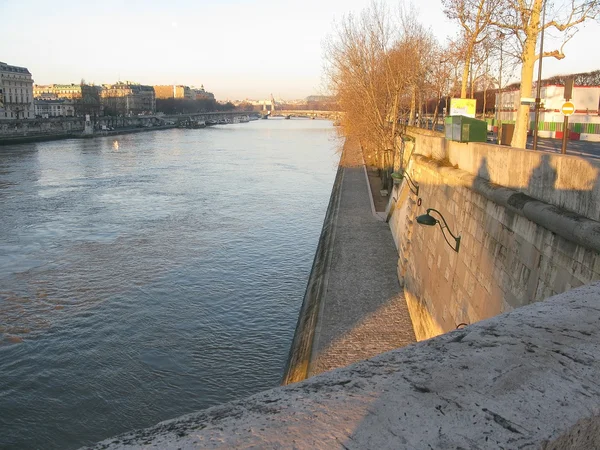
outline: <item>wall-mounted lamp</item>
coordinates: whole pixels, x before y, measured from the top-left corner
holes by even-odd
[[[409,187],[409,188],[414,194],[418,196],[419,192],[419,185],[414,182],[408,174],[407,171],[404,170],[400,172],[395,172],[391,174],[391,177],[395,180],[401,180],[404,178],[408,181]]]
[[[441,213],[433,208],[428,208],[426,214],[418,216],[416,219],[418,224],[429,226],[434,226],[438,223],[442,231],[443,235],[447,243],[451,247],[457,252],[459,251],[461,236],[455,236],[450,230],[445,219]],[[444,230],[445,228],[454,239],[456,244],[453,246],[448,239]],[[438,214],[442,220],[443,224],[438,220],[430,215],[430,212],[434,212]]]

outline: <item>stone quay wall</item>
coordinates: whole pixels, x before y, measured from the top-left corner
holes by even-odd
[[[452,330],[462,324],[470,324],[600,279],[600,163],[582,158],[485,144],[450,142],[438,134],[410,129],[409,134],[415,140],[405,141],[408,173],[420,188],[417,196],[405,182],[394,187],[389,222],[399,254],[398,274],[405,293],[417,339],[426,339]],[[416,217],[425,213],[428,208],[434,208],[443,215],[453,233],[462,237],[458,254],[447,244],[439,227],[428,227],[417,224]],[[452,245],[454,240],[446,234]]]
[[[85,126],[85,118],[81,117],[54,117],[56,118],[40,119],[0,120],[0,144],[33,140],[42,140],[45,136],[49,139],[77,137],[82,137]],[[104,135],[103,127],[114,130],[113,134],[118,131],[139,129],[148,130],[171,127],[189,120],[231,119],[237,117],[248,116],[249,112],[232,111],[234,112],[213,112],[178,115],[135,116],[129,117],[103,116],[93,118],[94,135]]]

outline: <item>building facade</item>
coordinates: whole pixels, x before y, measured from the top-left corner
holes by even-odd
[[[203,100],[207,99],[210,100],[214,100],[215,98],[214,94],[210,92],[205,91],[203,84],[200,88],[192,88],[194,94],[194,98],[197,100]]]
[[[575,112],[570,118],[571,121],[576,122],[596,121],[596,118],[600,117],[600,86],[573,86],[571,103],[575,105]],[[564,95],[564,86],[550,85],[541,87],[541,99],[540,120],[545,121],[562,121],[563,117],[560,111],[562,106],[565,102]],[[503,121],[512,121],[516,120],[516,113],[521,101],[519,90],[514,89],[505,91],[496,95],[496,100],[497,118]],[[532,118],[535,111],[532,106],[531,111]]]
[[[127,116],[145,114],[154,114],[156,111],[156,99],[154,87],[128,82],[120,82],[110,85],[104,85],[101,95],[101,101],[104,107],[105,114]]]
[[[600,133],[600,86],[573,86],[572,97],[569,101],[574,105],[575,111],[569,118],[570,139],[595,139]],[[564,116],[561,112],[562,106],[565,102],[564,95],[564,86],[556,85],[542,86],[540,95],[541,103],[538,128],[541,137],[561,137]],[[510,123],[516,120],[517,110],[521,102],[520,90],[512,89],[496,94],[496,119],[504,123]],[[530,130],[534,129],[535,111],[533,105],[530,109]]]
[[[154,87],[155,94],[157,99],[178,99],[195,100],[195,94],[194,90],[187,86],[179,85],[158,85]]]
[[[75,84],[53,84],[49,85],[33,85],[33,93],[35,98],[43,98],[54,99],[59,98],[72,100],[82,98],[82,90],[81,85]]]
[[[32,75],[27,68],[9,65],[0,61],[0,120],[10,120],[35,118],[35,116]]]
[[[86,115],[95,116],[99,116],[103,115],[103,107],[100,99],[101,95],[102,87],[88,84],[53,84],[49,85],[34,85],[33,90],[34,98],[42,100],[53,100],[62,99],[72,101],[74,106],[74,115],[82,117]]]
[[[34,99],[35,116],[39,118],[60,117],[75,117],[75,103],[73,100],[65,99],[41,99]]]

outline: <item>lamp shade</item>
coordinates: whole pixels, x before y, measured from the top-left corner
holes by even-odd
[[[421,215],[416,218],[417,222],[418,223],[422,225],[433,226],[437,224],[438,222],[436,219],[429,214],[424,214],[422,215]]]

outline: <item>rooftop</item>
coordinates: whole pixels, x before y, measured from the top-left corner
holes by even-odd
[[[26,68],[17,66],[13,66],[0,61],[0,70],[5,71],[11,72],[22,73],[30,74],[29,70]]]

